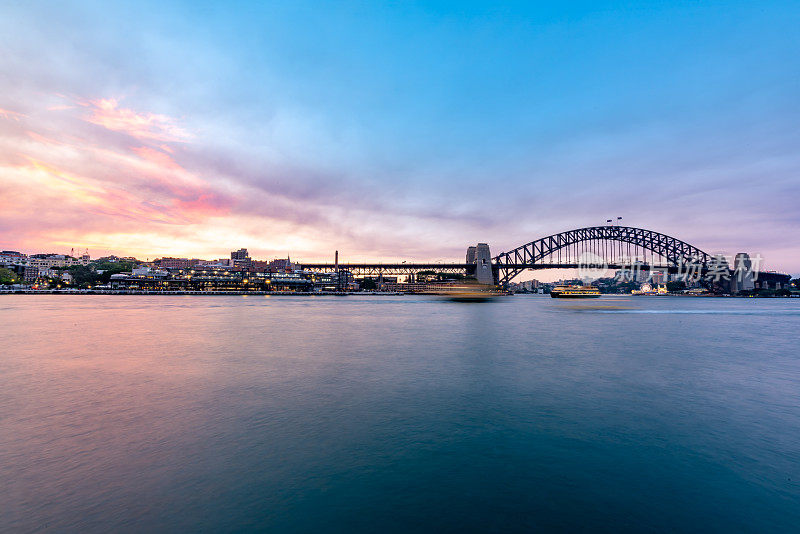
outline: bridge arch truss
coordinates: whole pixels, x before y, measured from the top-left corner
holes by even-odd
[[[631,260],[630,250],[649,251],[652,257],[657,256],[672,266],[692,264],[703,268],[712,262],[712,256],[692,245],[676,238],[654,231],[633,227],[608,225],[582,228],[563,232],[545,237],[500,254],[493,259],[496,278],[500,284],[506,284],[523,271],[527,269],[541,268],[546,265],[546,260],[558,259],[557,264],[578,264],[588,257],[596,258],[607,264],[621,264],[623,259]],[[625,251],[629,252],[626,259]]]

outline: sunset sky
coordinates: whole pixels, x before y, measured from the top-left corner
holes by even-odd
[[[800,5],[796,2],[578,2],[504,3],[502,8],[467,2],[328,3],[291,1],[276,3],[213,3],[5,2],[0,9],[0,248],[33,253],[89,249],[93,257],[112,253],[152,259],[163,255],[216,258],[246,246],[254,257],[329,260],[337,248],[344,260],[461,260],[468,245],[488,241],[494,254],[550,234],[623,216],[625,223],[673,235],[711,253],[760,252],[767,267],[800,274]]]

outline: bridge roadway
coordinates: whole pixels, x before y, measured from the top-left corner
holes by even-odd
[[[464,273],[471,267],[473,271],[476,265],[464,263],[403,263],[339,263],[338,270],[348,271],[355,275],[364,275],[397,274],[404,275],[417,273],[421,271],[431,270],[435,272],[460,273]],[[299,269],[315,272],[334,272],[338,266],[332,263],[303,263],[299,265]]]
[[[475,270],[476,264],[458,263],[339,263],[337,269],[350,272],[354,275],[364,276],[381,275],[402,275],[413,274],[423,271],[429,271],[449,273],[466,273]],[[500,269],[529,269],[533,270],[548,269],[565,269],[592,268],[588,265],[573,263],[542,263],[540,264],[493,264],[493,271]],[[300,269],[315,272],[332,272],[336,270],[336,263],[304,263],[299,265]],[[642,270],[655,270],[679,273],[681,268],[677,266],[665,265],[656,265],[652,266],[641,264],[637,266]],[[597,266],[608,270],[631,269],[630,264],[608,264]]]

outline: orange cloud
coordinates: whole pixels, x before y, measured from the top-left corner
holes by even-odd
[[[117,191],[107,189],[95,183],[85,177],[65,170],[26,155],[29,165],[18,169],[26,172],[28,180],[32,183],[37,183],[41,186],[45,187],[51,192],[55,192],[63,198],[82,205],[85,209],[98,208],[105,210],[110,206],[131,206],[132,200],[130,196]],[[34,174],[38,171],[39,175],[37,180]]]
[[[174,119],[165,115],[149,113],[149,112],[140,113],[128,108],[120,108],[117,99],[111,98],[89,101],[92,113],[84,120],[102,126],[110,130],[125,133],[138,139],[168,142],[184,142],[192,137],[186,130],[179,127]]]

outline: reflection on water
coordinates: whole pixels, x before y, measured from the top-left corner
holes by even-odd
[[[800,301],[784,300],[603,297],[590,303],[517,295],[475,307],[424,296],[347,298],[11,295],[0,297],[0,347],[0,531],[351,531],[468,530],[717,531],[790,532],[800,522],[800,363],[797,351]]]
[[[587,312],[602,311],[606,311],[610,310],[617,311],[631,310],[631,307],[617,304],[599,304],[593,301],[594,302],[575,302],[565,305],[558,305],[557,307],[565,311],[583,311]]]

